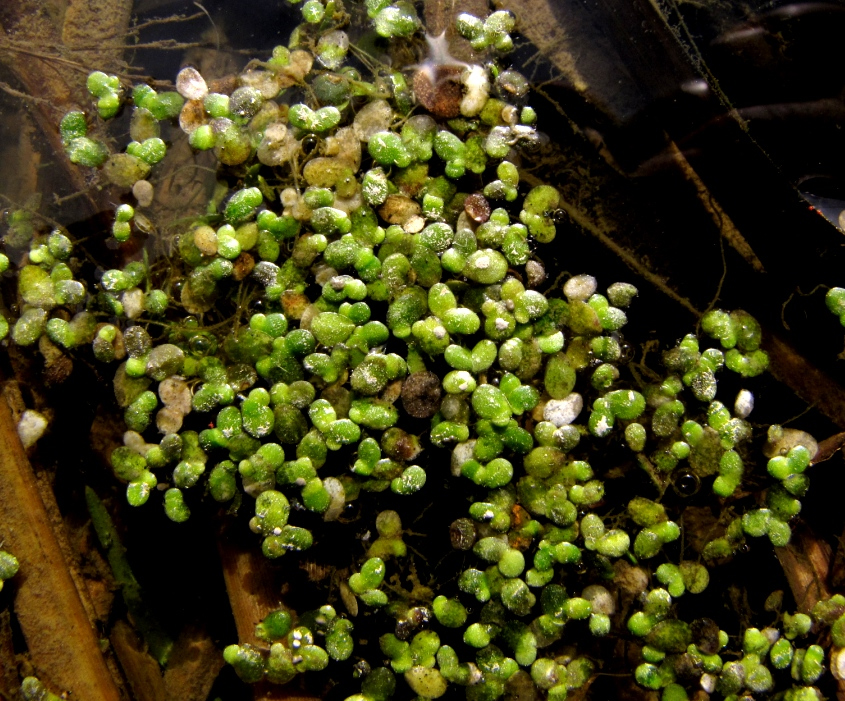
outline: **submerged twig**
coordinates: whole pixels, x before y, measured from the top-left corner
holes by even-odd
[[[34,474],[18,437],[15,423],[5,398],[0,397],[0,539],[15,552],[20,562],[22,575],[17,582],[14,604],[15,613],[28,647],[30,658],[38,674],[71,692],[77,698],[118,701],[120,694],[109,672],[98,642],[98,636],[87,616],[40,497]]]

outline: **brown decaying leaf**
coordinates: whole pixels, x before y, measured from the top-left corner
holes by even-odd
[[[828,585],[831,569],[831,549],[829,545],[818,538],[805,526],[794,530],[790,544],[781,548],[775,548],[775,552],[783,569],[799,611],[809,613],[816,603],[831,596],[831,591]],[[837,680],[837,699],[845,701],[845,680]]]

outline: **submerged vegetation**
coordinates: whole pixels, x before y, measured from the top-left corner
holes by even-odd
[[[547,139],[531,102],[530,80],[506,63],[519,21],[508,11],[457,15],[454,27],[474,51],[471,62],[453,59],[442,38],[426,37],[413,3],[369,0],[351,16],[335,1],[307,0],[288,44],[248,63],[236,80],[209,81],[194,67],[182,68],[171,91],[96,71],[88,75],[89,107],[68,112],[57,126],[66,156],[81,169],[96,169],[125,196],[111,215],[109,247],[125,258],[116,268],[91,266],[88,245],[60,227],[43,232],[23,210],[9,215],[0,272],[14,271],[19,313],[0,317],[0,338],[50,357],[68,354],[110,376],[126,430],[108,460],[131,508],[164,511],[178,540],[183,522],[202,519],[210,530],[246,514],[256,550],[292,569],[302,563],[313,575],[313,590],[276,592],[276,607],[248,625],[252,638],[226,641],[221,656],[245,683],[300,684],[325,697],[336,686],[349,701],[409,698],[529,699],[608,698],[609,675],[620,675],[616,693],[672,701],[696,698],[814,700],[844,676],[845,598],[839,594],[781,610],[778,591],[766,600],[766,615],[737,622],[711,596],[752,544],[768,549],[788,546],[819,446],[809,434],[788,427],[751,425],[756,389],[769,364],[760,326],[748,312],[712,310],[702,316],[699,329],[662,353],[659,369],[635,362],[625,326],[640,317],[637,287],[584,273],[549,281],[544,258],[567,218],[557,188],[524,176],[522,165]],[[158,232],[144,213],[158,195],[151,176],[172,157],[171,125],[177,123],[193,151],[214,153],[217,182],[203,215],[181,222],[176,236]],[[88,511],[128,610],[151,655],[165,668],[173,645],[145,604],[108,511],[89,488]],[[104,123],[129,112],[129,144],[117,152],[102,138]],[[358,23],[373,29],[383,55],[368,54],[349,36]],[[38,441],[47,421],[33,412],[18,427],[24,445]],[[24,698],[51,698],[43,683],[30,676],[20,690]],[[16,558],[0,550],[0,587],[18,571]],[[831,310],[842,318],[841,290],[829,296]]]

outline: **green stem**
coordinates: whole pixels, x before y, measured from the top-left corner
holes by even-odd
[[[112,573],[121,589],[124,602],[135,626],[148,646],[150,653],[162,666],[166,666],[168,659],[173,647],[173,641],[162,625],[149,610],[143,600],[141,587],[130,567],[126,554],[126,550],[122,543],[110,515],[102,502],[91,487],[86,486],[85,491],[87,507],[98,539],[107,556]]]

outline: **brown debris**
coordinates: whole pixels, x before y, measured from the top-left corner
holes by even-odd
[[[405,411],[410,415],[416,418],[428,418],[434,415],[439,408],[441,392],[441,383],[439,378],[435,373],[428,371],[412,373],[403,383],[401,398]]]
[[[199,127],[207,122],[207,117],[205,111],[203,100],[199,99],[185,101],[179,116],[179,124],[181,129],[187,133],[191,133]]]
[[[391,194],[386,199],[383,205],[379,208],[378,212],[382,219],[389,224],[395,224],[402,225],[413,216],[418,215],[422,212],[420,205],[409,197],[403,195]]]
[[[413,75],[413,89],[417,101],[431,113],[438,118],[447,119],[456,117],[460,115],[460,106],[463,95],[460,80],[461,75],[464,69],[459,65],[424,65]]]
[[[801,527],[793,532],[790,542],[787,546],[774,550],[783,569],[799,611],[808,614],[818,602],[831,597],[831,590],[827,583],[831,580],[831,548],[827,543],[817,537],[806,527]],[[845,680],[837,680],[837,699],[845,700]]]
[[[69,357],[62,355],[53,362],[45,366],[43,376],[46,387],[53,387],[62,384],[69,378],[73,370],[73,363]]]
[[[305,310],[310,304],[310,299],[305,295],[291,290],[287,290],[282,294],[281,301],[282,308],[286,317],[296,320],[300,320]]]
[[[728,215],[722,208],[678,147],[673,141],[669,143],[669,153],[678,166],[682,174],[695,188],[697,197],[705,211],[709,214],[720,233],[725,239],[746,261],[756,272],[764,272],[764,266],[748,242]]]
[[[86,64],[103,66],[102,70],[118,70],[124,65],[122,61],[124,39],[130,21],[132,9],[132,0],[70,0],[66,8],[62,30],[62,40],[65,46],[73,51],[76,56]]]
[[[799,611],[809,613],[818,601],[831,597],[831,593],[827,585],[832,553],[829,545],[816,537],[805,526],[794,530],[790,543],[786,546],[774,550],[783,569]]]
[[[468,196],[464,203],[464,208],[468,216],[476,223],[483,223],[489,220],[491,212],[490,204],[486,197],[479,193],[475,193]]]
[[[244,279],[251,273],[255,266],[255,260],[253,256],[247,252],[243,252],[235,259],[234,263],[233,280],[240,281]]]

